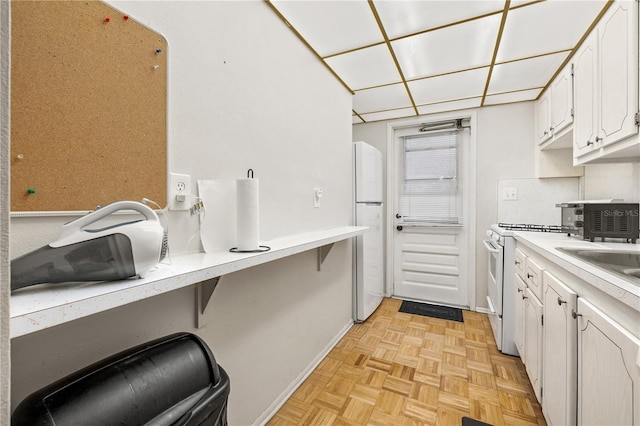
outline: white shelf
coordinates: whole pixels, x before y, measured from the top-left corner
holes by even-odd
[[[171,257],[171,264],[161,263],[144,278],[118,281],[90,283],[46,284],[29,287],[16,291],[11,298],[10,338],[21,336],[167,292],[204,282],[214,282],[221,276],[314,249],[319,249],[318,270],[324,257],[320,256],[320,249],[338,242],[364,233],[368,227],[346,226],[283,237],[268,241],[261,241],[261,244],[271,247],[270,251],[259,253],[231,253],[226,250],[212,253],[199,253]],[[326,257],[326,248],[323,253]]]

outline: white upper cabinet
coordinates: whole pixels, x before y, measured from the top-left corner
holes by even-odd
[[[538,143],[541,144],[552,138],[550,108],[550,91],[546,90],[537,101],[535,106],[536,118],[536,138]]]
[[[573,87],[572,66],[568,65],[556,78],[552,83],[551,88],[551,108],[550,112],[551,122],[551,130],[556,137],[562,135],[565,130],[573,123]]]
[[[569,64],[563,70],[553,81],[545,92],[540,97],[536,103],[536,138],[539,145],[544,149],[571,148],[571,138],[563,138],[571,129],[570,125],[573,123],[573,95],[572,68]]]
[[[574,164],[583,164],[595,162],[624,161],[633,161],[640,158],[640,143],[637,136],[639,127],[636,122],[638,110],[638,5],[636,1],[615,1],[574,56],[574,105],[575,109],[574,126]]]

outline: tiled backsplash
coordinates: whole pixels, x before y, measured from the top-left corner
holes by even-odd
[[[627,202],[640,202],[640,163],[629,164],[627,163],[613,164],[591,165],[585,167],[584,185],[585,191],[585,199],[607,199],[611,198],[622,199]]]
[[[556,207],[557,203],[580,199],[580,178],[555,178],[553,179],[506,179],[498,180],[497,196],[498,204],[498,222],[509,223],[523,223],[545,225],[560,225],[561,219],[560,209]],[[505,199],[513,195],[516,191],[516,199]]]
[[[525,223],[549,225],[560,225],[560,211],[555,205],[562,202],[583,199],[587,200],[602,199],[621,199],[627,202],[640,202],[640,163],[619,163],[615,164],[589,165],[585,167],[585,175],[581,178],[521,179],[504,179],[498,180],[497,196],[498,204],[498,222],[513,223]],[[517,199],[505,199],[513,196]]]

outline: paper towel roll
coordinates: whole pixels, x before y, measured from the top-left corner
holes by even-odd
[[[240,251],[249,251],[259,249],[259,179],[248,178],[246,179],[239,179],[236,181],[237,213],[237,249]]]

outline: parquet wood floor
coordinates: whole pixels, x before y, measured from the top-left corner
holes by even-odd
[[[444,425],[461,426],[463,417],[469,417],[497,426],[546,425],[520,358],[501,354],[497,349],[487,315],[464,310],[464,323],[437,319],[398,312],[401,300],[385,299],[375,313],[363,323],[354,325],[267,424],[270,426],[305,425]]]

